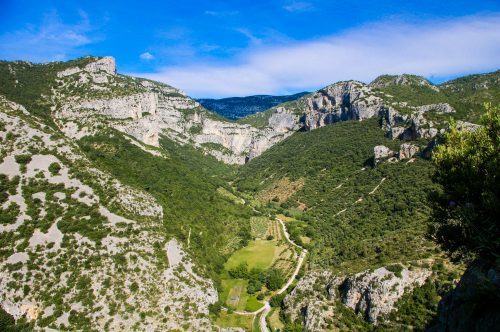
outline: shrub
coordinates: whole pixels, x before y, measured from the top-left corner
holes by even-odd
[[[61,169],[60,163],[54,162],[50,164],[48,168],[49,171],[53,176],[58,175]]]

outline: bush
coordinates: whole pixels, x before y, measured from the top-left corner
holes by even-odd
[[[49,171],[53,176],[58,175],[61,169],[61,167],[59,163],[55,162],[53,163],[51,163],[48,168]]]
[[[229,275],[233,278],[238,279],[247,279],[249,275],[248,268],[248,264],[245,262],[244,262],[235,267],[228,270]]]
[[[273,307],[280,307],[282,303],[283,300],[287,294],[285,293],[281,293],[283,294],[279,294],[272,297],[269,302],[272,308]]]
[[[402,276],[401,271],[402,273],[403,267],[401,264],[394,264],[386,267],[387,270],[391,272],[393,272],[396,277],[401,278]]]
[[[283,274],[281,270],[274,268],[270,268],[268,272],[266,283],[267,288],[272,291],[278,289],[282,286],[284,282],[284,278]]]

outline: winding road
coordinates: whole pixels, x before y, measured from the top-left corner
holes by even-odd
[[[298,248],[301,249],[301,252],[297,262],[297,266],[285,285],[273,294],[278,295],[283,293],[292,284],[301,268],[305,259],[307,252],[307,250],[299,245],[292,241],[284,223],[281,219],[277,218],[282,227],[285,237],[289,243]],[[269,329],[267,325],[266,318],[270,311],[271,311],[271,307],[269,301],[264,302],[264,306],[257,310],[252,312],[242,311],[234,311],[234,313],[242,315],[257,315],[261,314],[259,318],[259,323],[261,332],[269,332]]]

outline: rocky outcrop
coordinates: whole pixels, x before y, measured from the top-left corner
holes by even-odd
[[[459,332],[478,331],[496,331],[500,325],[500,265],[482,261],[475,261],[465,272],[456,287],[441,300],[439,307],[439,312],[438,323],[429,330],[435,332],[442,331],[455,331]]]
[[[374,149],[374,159],[377,164],[381,159],[382,159],[392,156],[393,152],[387,147],[382,145],[378,146],[375,146]]]
[[[400,146],[398,154],[398,158],[399,160],[412,158],[419,150],[419,147],[415,145],[407,143],[405,143]]]
[[[316,92],[311,95],[301,98],[305,106],[303,114],[300,120],[305,130],[312,130],[325,125],[341,121],[350,120],[361,120],[370,118],[379,115],[384,108],[382,99],[373,95],[371,89],[361,82],[351,81],[341,82],[331,85]]]
[[[367,271],[348,276],[336,275],[328,271],[308,273],[300,280],[293,291],[284,299],[283,306],[286,314],[290,316],[292,321],[302,321],[306,331],[322,331],[327,330],[328,324],[341,317],[336,306],[340,302],[370,322],[376,324],[379,318],[388,314],[395,309],[395,303],[407,292],[411,292],[416,286],[421,286],[431,274],[431,270],[419,268],[408,269],[400,265],[398,269],[382,267],[373,271]]]
[[[436,136],[439,132],[431,121],[427,121],[424,114],[428,112],[445,113],[455,112],[450,105],[444,103],[412,107],[404,106],[413,110],[410,114],[400,114],[385,96],[375,90],[382,84],[410,84],[425,85],[427,81],[410,75],[387,77],[369,85],[356,81],[338,82],[292,102],[273,108],[265,126],[259,129],[248,125],[226,121],[213,115],[201,107],[199,103],[184,95],[181,91],[161,83],[116,75],[114,58],[97,58],[83,67],[72,67],[58,73],[62,87],[54,91],[55,104],[62,105],[53,112],[62,130],[71,137],[78,138],[95,133],[97,127],[106,124],[123,132],[148,145],[159,146],[159,138],[163,135],[181,144],[191,144],[227,163],[242,164],[259,155],[272,146],[298,130],[311,130],[340,121],[353,120],[363,120],[380,116],[382,127],[390,138],[411,141],[419,138],[430,139]],[[87,89],[84,96],[74,96],[74,85]]]
[[[73,75],[73,74],[78,73],[83,71],[88,73],[97,74],[103,72],[110,75],[116,75],[116,63],[114,58],[109,56],[105,56],[107,57],[96,58],[96,60],[89,63],[84,68],[76,67],[72,67],[68,68],[63,71],[57,73],[57,76],[60,78]]]
[[[376,323],[379,317],[390,313],[394,308],[395,303],[405,292],[410,291],[417,286],[421,286],[431,274],[431,271],[424,269],[417,269],[409,270],[403,267],[399,273],[390,272],[387,268],[383,267],[371,272],[362,272],[346,279],[341,287],[342,301],[345,305],[349,307],[372,323]]]
[[[181,144],[193,144],[226,163],[242,164],[257,156],[298,129],[298,116],[283,108],[279,108],[270,116],[268,126],[262,129],[258,129],[251,126],[221,120],[200,107],[199,103],[171,87],[145,80],[134,79],[123,82],[115,82],[113,61],[103,58],[86,66],[82,69],[76,67],[67,69],[57,75],[61,78],[79,73],[72,82],[63,81],[63,91],[55,91],[54,96],[62,106],[53,112],[60,128],[69,136],[78,139],[86,135],[91,135],[105,124],[121,131],[148,145],[159,146],[159,137],[163,135]],[[142,92],[127,94],[127,90],[116,94],[122,95],[118,97],[108,91],[99,92],[103,97],[90,99],[79,96],[68,95],[64,90],[65,85],[78,84],[86,84],[92,80],[96,84],[94,73],[104,76],[109,83],[105,86],[107,90],[121,89],[124,84],[131,84],[129,90]],[[100,85],[90,84],[90,90]]]
[[[283,302],[285,313],[289,315],[292,321],[302,321],[306,331],[323,331],[327,329],[328,321],[335,314],[334,299],[339,297],[338,287],[342,282],[343,278],[334,276],[330,271],[323,271],[321,272],[312,272],[305,275],[297,284],[290,294],[286,296]]]

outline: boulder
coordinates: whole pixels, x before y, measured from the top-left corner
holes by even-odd
[[[388,157],[392,155],[393,153],[388,147],[381,145],[374,147],[374,158],[376,163],[380,161],[380,160]]]
[[[398,154],[398,158],[399,160],[412,158],[419,150],[419,147],[415,145],[409,143],[405,143],[401,145]]]

